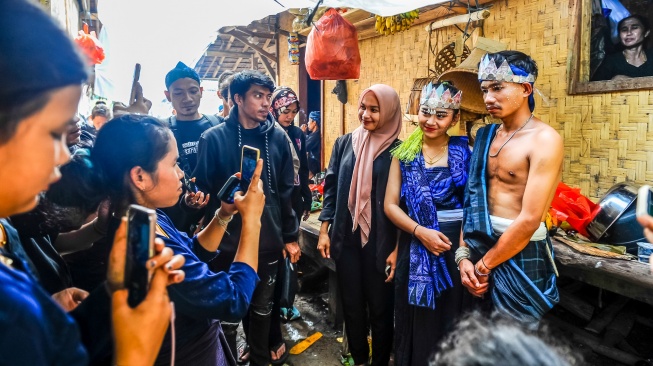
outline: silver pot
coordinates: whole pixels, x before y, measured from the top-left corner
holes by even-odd
[[[586,228],[591,240],[596,242],[609,241],[609,244],[617,244],[626,245],[643,237],[642,229],[637,222],[634,213],[638,190],[636,186],[625,182],[614,185],[604,196],[598,203],[598,210],[592,220]]]

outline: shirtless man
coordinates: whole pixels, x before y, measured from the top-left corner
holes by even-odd
[[[560,135],[552,128],[534,116],[533,85],[537,76],[537,64],[528,56],[518,51],[504,51],[486,55],[480,63],[479,78],[487,110],[494,117],[502,120],[502,124],[484,127],[478,132],[471,164],[464,208],[462,248],[456,252],[463,285],[474,295],[480,297],[489,291],[492,309],[527,323],[536,323],[558,300],[555,278],[556,273],[551,245],[543,222],[561,176],[563,145]]]

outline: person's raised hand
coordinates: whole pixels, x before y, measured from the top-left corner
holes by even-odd
[[[265,203],[265,196],[261,176],[263,165],[263,160],[260,158],[257,162],[256,168],[252,177],[250,184],[246,193],[244,194],[240,191],[235,193],[234,203],[243,220],[243,221],[252,220],[260,220]]]
[[[65,312],[69,312],[75,309],[82,301],[88,297],[89,293],[86,291],[75,287],[71,287],[63,290],[52,295],[52,299],[59,305],[60,305]]]
[[[430,229],[419,225],[415,230],[415,235],[419,241],[423,244],[426,249],[438,257],[442,253],[451,249],[451,241],[442,233],[436,230]]]
[[[113,108],[113,112],[114,118],[127,114],[148,114],[152,106],[152,102],[143,96],[143,90],[140,82],[136,82],[134,85],[135,94],[134,99],[129,101],[128,107],[121,103],[114,103]]]
[[[146,298],[136,308],[132,308],[127,304],[128,290],[124,289],[124,269],[127,239],[126,234],[126,220],[124,217],[116,233],[110,257],[108,281],[109,287],[114,289],[112,296],[112,319],[116,359],[116,364],[121,365],[153,364],[157,356],[168,326],[172,309],[167,290],[167,285],[182,282],[185,275],[181,268],[186,260],[180,255],[173,256],[171,248],[166,248],[163,241],[157,238],[154,243],[154,248],[156,255],[148,260],[147,267],[154,272]],[[121,287],[115,287],[118,282]]]
[[[112,291],[124,288],[125,268],[127,245],[127,238],[126,234],[127,226],[127,220],[124,216],[119,227],[115,234],[112,249],[110,254],[107,278],[107,284]],[[157,268],[161,267],[168,273],[168,284],[178,283],[182,281],[185,275],[183,271],[179,270],[183,265],[185,261],[184,257],[180,255],[174,255],[171,249],[166,247],[162,239],[154,238],[154,251],[155,255],[148,260],[146,266],[151,272]]]

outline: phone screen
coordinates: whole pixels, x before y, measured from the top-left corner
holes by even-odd
[[[153,254],[154,226],[156,222],[156,215],[155,211],[135,205],[131,205],[128,212],[127,246],[125,276],[125,284],[128,290],[128,304],[132,307],[136,306],[145,299],[149,287],[150,273],[146,267],[146,263]]]
[[[260,154],[260,150],[246,145],[243,146],[241,162],[241,191],[246,192],[253,176]]]
[[[230,204],[234,203],[235,193],[239,190],[240,184],[240,180],[233,174],[228,180],[221,189],[218,194],[218,198],[219,200]]]

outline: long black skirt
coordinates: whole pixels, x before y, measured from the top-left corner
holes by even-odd
[[[410,246],[411,234],[403,233],[400,239],[395,282],[395,366],[427,366],[430,358],[438,350],[439,344],[443,339],[453,328],[460,317],[471,306],[472,298],[468,291],[462,286],[459,272],[454,260],[455,252],[459,245],[461,225],[461,221],[450,222],[440,223],[440,231],[448,237],[452,244],[452,249],[444,254],[448,270],[453,283],[453,287],[444,291],[436,301],[436,307],[434,311],[429,308],[415,306],[408,304],[408,276],[410,261]]]

